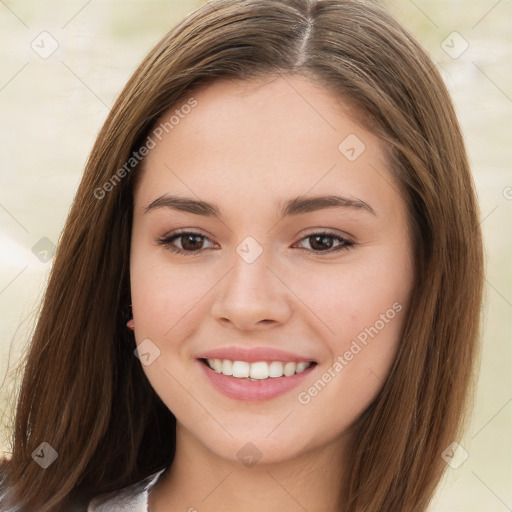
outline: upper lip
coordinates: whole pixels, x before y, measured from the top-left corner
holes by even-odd
[[[233,361],[244,361],[249,362],[270,361],[293,362],[316,362],[311,358],[304,357],[294,353],[269,347],[255,347],[251,348],[247,347],[232,346],[213,349],[198,354],[198,359],[227,359]]]

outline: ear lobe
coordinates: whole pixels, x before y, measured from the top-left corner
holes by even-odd
[[[128,324],[126,324],[129,329],[134,330],[134,321],[135,320],[131,319],[126,323]]]

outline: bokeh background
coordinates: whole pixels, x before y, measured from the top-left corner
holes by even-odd
[[[90,149],[112,103],[140,61],[173,24],[204,2],[197,0],[0,0],[0,150],[0,448],[9,453],[10,421],[17,382],[13,372],[27,345],[51,266],[53,247],[58,241]],[[420,40],[438,66],[452,94],[465,136],[479,197],[486,247],[487,271],[480,374],[471,424],[459,443],[470,456],[456,469],[449,467],[431,508],[431,512],[512,512],[512,345],[511,341],[512,297],[511,233],[512,209],[512,72],[512,0],[390,0],[384,3]]]

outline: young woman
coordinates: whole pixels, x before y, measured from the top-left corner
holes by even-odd
[[[425,512],[446,466],[444,451],[459,439],[470,400],[482,289],[482,246],[475,193],[459,125],[440,74],[417,42],[377,3],[357,0],[212,0],[171,30],[137,69],[111,111],[95,143],[61,239],[27,361],[17,409],[11,461],[3,464],[0,509],[12,511],[245,511]]]

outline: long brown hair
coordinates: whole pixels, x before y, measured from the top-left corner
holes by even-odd
[[[467,406],[472,404],[475,359],[478,353],[479,317],[483,282],[482,244],[474,188],[461,132],[449,95],[435,66],[415,39],[378,3],[358,0],[213,0],[190,15],[163,38],[137,69],[118,98],[96,140],[60,240],[26,363],[16,409],[11,462],[4,464],[3,502],[14,511],[61,512],[99,493],[122,488],[172,463],[175,450],[175,419],[150,386],[134,353],[135,341],[119,312],[130,302],[129,261],[135,167],[106,190],[105,186],[143,143],[158,117],[167,109],[190,97],[192,90],[220,78],[248,79],[282,74],[308,76],[350,102],[360,114],[359,122],[384,140],[389,148],[389,168],[400,184],[413,229],[415,286],[397,357],[380,393],[358,420],[347,483],[343,484],[345,512],[425,511],[446,466],[441,452],[462,434]],[[30,455],[44,441],[58,452],[57,461],[43,471]]]

